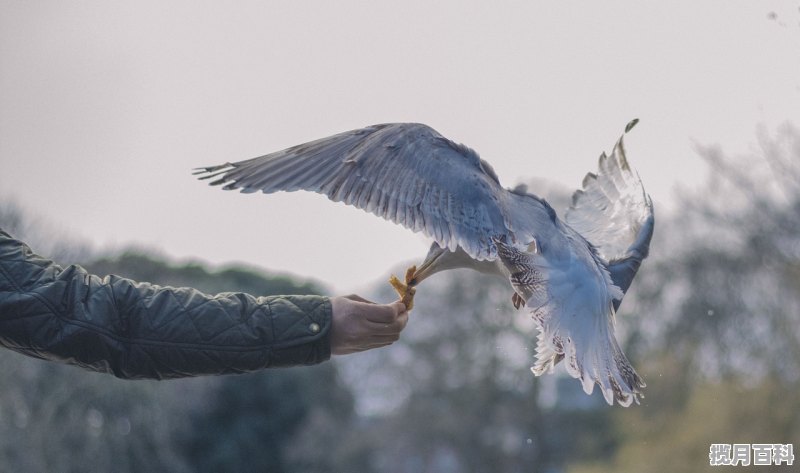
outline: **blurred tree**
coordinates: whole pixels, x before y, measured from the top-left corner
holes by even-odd
[[[204,472],[236,471],[240,472],[335,471],[353,471],[352,458],[338,458],[336,433],[348,430],[353,421],[353,403],[349,391],[340,384],[331,363],[300,370],[287,370],[257,373],[218,380],[202,408],[196,409],[183,435],[182,445],[185,456],[193,471]]]
[[[596,471],[651,472],[661,471],[686,472],[712,470],[707,461],[711,443],[795,443],[800,437],[800,249],[800,130],[786,123],[772,136],[759,129],[760,151],[741,158],[729,158],[717,147],[698,147],[699,154],[710,164],[711,173],[707,190],[683,194],[683,211],[679,218],[661,219],[655,260],[640,275],[637,305],[648,316],[636,319],[639,351],[650,361],[643,371],[648,381],[647,398],[643,406],[616,414],[610,433],[618,438],[620,446],[611,462],[573,465],[569,472],[584,473]]]
[[[718,147],[698,147],[699,154],[710,164],[711,176],[706,191],[683,194],[681,215],[660,225],[659,231],[672,239],[641,278],[639,291],[643,311],[662,314],[658,319],[642,327],[641,334],[648,349],[680,355],[687,373],[697,373],[704,378],[718,378],[746,373],[752,378],[771,376],[789,381],[800,379],[800,246],[800,130],[788,124],[781,127],[774,138],[759,130],[760,153],[735,159],[726,157]]]
[[[186,413],[181,386],[147,381],[127,382],[108,376],[32,359],[4,350],[0,355],[0,471],[53,471],[74,472],[97,471],[189,471],[179,453],[171,446],[174,427]]]
[[[87,265],[87,269],[96,274],[119,274],[135,280],[150,281],[158,281],[159,284],[180,287],[189,286],[210,294],[222,292],[243,292],[256,295],[295,294],[321,294],[322,289],[320,284],[308,281],[299,281],[292,277],[281,275],[266,276],[259,270],[244,267],[240,265],[224,267],[216,271],[210,271],[200,262],[192,262],[176,265],[168,262],[166,255],[157,258],[152,257],[153,251],[128,250],[117,256],[99,258]]]

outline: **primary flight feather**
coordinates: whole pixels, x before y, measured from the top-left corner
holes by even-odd
[[[600,156],[598,171],[587,175],[562,220],[544,199],[522,190],[503,189],[492,167],[468,147],[452,142],[424,124],[383,124],[345,132],[249,160],[201,168],[196,173],[227,190],[238,189],[243,193],[309,190],[362,209],[432,238],[434,242],[423,264],[410,268],[404,285],[395,280],[394,285],[407,293],[403,300],[410,304],[415,286],[433,274],[448,269],[469,268],[508,279],[513,289],[512,301],[517,308],[526,305],[539,329],[536,363],[532,369],[536,376],[549,371],[562,359],[570,376],[580,379],[587,394],[598,384],[607,402],[626,406],[640,399],[645,384],[628,361],[614,337],[614,315],[648,251],[654,223],[653,206],[639,178],[629,166],[621,137],[610,154]]]

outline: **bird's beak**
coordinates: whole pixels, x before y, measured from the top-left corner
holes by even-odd
[[[410,282],[411,286],[416,286],[423,280],[439,271],[438,264],[440,257],[449,251],[438,246],[435,242],[431,247],[424,261],[418,266],[413,278]]]

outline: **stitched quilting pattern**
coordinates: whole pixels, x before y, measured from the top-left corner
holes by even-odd
[[[159,379],[204,374],[245,372],[265,367],[316,363],[330,357],[328,334],[330,319],[330,304],[327,298],[316,296],[290,296],[256,297],[239,293],[226,293],[210,296],[190,288],[163,287],[147,283],[138,283],[116,276],[102,278],[88,274],[78,266],[63,268],[34,254],[23,244],[0,230],[0,343],[11,349],[34,356],[62,361],[127,378],[150,377]],[[318,324],[323,330],[310,331],[311,324]]]

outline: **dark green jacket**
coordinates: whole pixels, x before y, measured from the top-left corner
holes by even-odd
[[[162,379],[204,375],[248,372],[266,368],[320,363],[330,357],[331,304],[329,298],[318,296],[292,296],[256,297],[241,293],[227,293],[211,296],[190,288],[161,287],[148,283],[139,283],[116,276],[98,277],[75,265],[63,268],[49,260],[32,253],[29,247],[0,230],[0,345],[30,356],[67,363],[129,379],[146,378]]]

